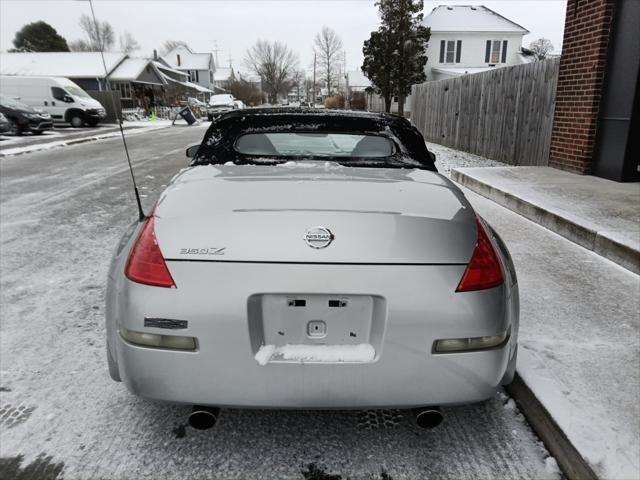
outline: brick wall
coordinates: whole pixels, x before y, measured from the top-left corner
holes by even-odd
[[[561,60],[559,74],[549,162],[550,166],[583,174],[587,174],[591,172],[593,150],[606,60],[609,32],[615,0],[568,0]]]

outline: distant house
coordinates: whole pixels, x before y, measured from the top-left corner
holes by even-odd
[[[461,75],[480,72],[496,68],[530,62],[534,58],[521,51],[523,36],[529,33],[527,29],[484,6],[441,6],[435,8],[423,20],[424,25],[432,30],[427,50],[428,60],[426,71],[427,81],[456,77]]]
[[[217,87],[215,77],[216,67],[212,53],[196,53],[186,46],[177,46],[161,58],[170,66],[176,70],[184,72],[189,75],[189,82],[194,83],[217,93],[224,91]]]

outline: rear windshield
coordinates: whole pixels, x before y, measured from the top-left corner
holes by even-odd
[[[235,146],[236,151],[245,155],[288,157],[306,157],[310,158],[323,157],[382,158],[391,156],[394,152],[394,145],[388,138],[372,135],[360,135],[340,133],[252,133],[243,135],[237,139]]]

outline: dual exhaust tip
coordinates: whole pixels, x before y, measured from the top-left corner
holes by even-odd
[[[220,408],[203,406],[194,406],[192,412],[188,418],[188,422],[191,427],[198,430],[206,430],[214,427],[220,415]],[[419,427],[427,429],[432,429],[438,426],[443,420],[443,416],[439,407],[422,407],[413,410],[416,423]]]
[[[191,427],[198,430],[206,430],[215,426],[220,414],[220,408],[203,406],[194,406],[192,412],[188,418],[188,422]]]
[[[432,429],[436,427],[442,423],[443,419],[443,415],[439,407],[421,407],[413,410],[414,415],[416,424],[420,427],[426,429]]]

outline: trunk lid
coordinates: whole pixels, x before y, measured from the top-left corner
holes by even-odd
[[[461,192],[442,176],[434,172],[408,169],[350,168],[327,162],[290,162],[279,166],[233,165],[200,166],[187,169],[177,176],[161,197],[156,208],[156,237],[166,260],[380,264],[467,264],[471,256],[477,237],[473,211]],[[307,232],[318,233],[313,227],[325,227],[334,237],[326,248],[311,248]]]

